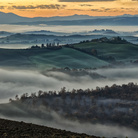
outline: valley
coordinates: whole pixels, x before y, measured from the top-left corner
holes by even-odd
[[[0,137],[69,137],[116,138],[137,138],[138,134],[138,86],[138,23],[137,25],[138,16],[128,14],[112,16],[99,16],[79,15],[48,17],[24,17],[11,13],[6,13],[0,12],[0,96]],[[21,9],[26,7],[17,7]]]

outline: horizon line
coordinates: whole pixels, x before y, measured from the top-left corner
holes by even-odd
[[[111,16],[105,15],[101,16],[97,16],[91,15],[93,16],[86,14],[75,14],[64,16],[65,15],[61,16],[63,15],[55,16],[44,16],[46,17],[42,16],[38,16],[32,17],[23,16],[16,14],[12,12],[4,12],[0,11],[0,13],[11,14],[13,14],[21,17],[30,18],[39,18],[37,17],[41,18],[45,18],[58,17],[68,17],[78,15],[79,16],[83,16],[96,17],[114,17],[126,15],[127,17],[127,15],[130,16],[134,16],[138,15],[138,14],[127,14],[113,15],[109,15]]]

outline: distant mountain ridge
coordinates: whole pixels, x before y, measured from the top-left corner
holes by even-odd
[[[81,15],[77,15],[77,14],[70,16],[65,16],[45,17],[33,17],[35,18],[22,17],[12,13],[8,13],[0,12],[0,24],[13,24],[30,25],[46,24],[49,25],[138,25],[138,15],[129,15],[127,14],[119,16],[97,16]]]

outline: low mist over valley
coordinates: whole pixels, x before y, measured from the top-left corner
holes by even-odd
[[[80,110],[84,112],[90,111],[86,108],[89,108],[89,102],[91,103],[92,96],[88,96],[88,99],[83,96],[80,98],[82,99],[81,104],[86,106],[85,111],[79,104],[79,108],[76,106],[74,110],[74,103],[68,99],[60,103],[60,99],[50,100],[49,103],[52,107],[47,107],[48,102],[42,102],[42,100],[37,99],[33,101],[31,99],[24,104],[24,102],[19,104],[18,102],[12,102],[8,104],[3,104],[8,102],[11,97],[13,101],[15,98],[21,97],[24,92],[28,96],[38,92],[39,91],[48,91],[45,93],[54,92],[58,95],[61,91],[61,87],[63,91],[65,86],[66,92],[75,91],[72,89],[80,89],[84,90],[89,88],[90,89],[96,89],[107,86],[111,86],[114,84],[120,85],[124,84],[128,84],[130,82],[138,83],[138,78],[137,73],[138,67],[134,67],[125,69],[119,68],[113,68],[93,70],[74,70],[67,71],[69,70],[62,69],[55,71],[52,70],[46,71],[19,70],[15,69],[14,70],[2,69],[0,70],[1,74],[0,85],[1,102],[0,109],[1,110],[0,117],[2,118],[6,118],[14,120],[29,122],[33,123],[34,122],[41,125],[45,125],[56,128],[64,129],[77,132],[90,134],[91,135],[112,137],[113,132],[117,132],[113,135],[119,137],[124,137],[126,136],[134,138],[137,136],[137,125],[135,128],[136,130],[130,129],[131,126],[126,126],[122,124],[120,127],[117,123],[119,121],[113,123],[112,121],[110,122],[106,121],[104,122],[94,122],[90,123],[89,121],[85,121],[84,116],[81,123],[76,117],[77,113],[75,110]],[[134,111],[133,107],[137,107],[137,96],[133,96],[134,100],[117,97],[110,98],[112,97],[107,98],[103,95],[100,99],[93,98],[93,100],[97,101],[96,105],[103,106],[107,109],[98,109],[111,116],[117,112],[124,115],[122,117],[123,119],[125,114],[131,116],[132,114],[132,123],[134,118],[133,116],[137,114],[137,108]],[[66,111],[64,108],[61,113],[60,108],[62,109],[65,101],[69,107],[65,109],[72,110],[72,114],[68,115],[68,117],[64,117]],[[116,105],[118,104],[117,108],[111,109],[110,105]],[[91,106],[91,110],[94,111],[95,101]],[[57,102],[59,102],[61,107],[58,108]],[[56,107],[57,105],[57,110],[51,108]],[[85,129],[87,125],[90,129]],[[86,101],[86,105],[82,102]],[[102,116],[101,112],[99,115]],[[107,104],[107,108],[105,105]]]
[[[8,128],[7,133],[5,129],[1,131],[0,136],[15,136],[11,131],[10,127],[6,126],[6,120],[11,124],[15,124],[14,130],[16,133],[20,126],[24,132],[20,131],[18,138],[20,134],[28,132],[28,135],[33,137],[34,130],[33,132],[30,127],[31,126],[42,134],[44,132],[44,128],[38,125],[48,126],[56,129],[47,128],[49,132],[49,137],[59,136],[58,131],[61,137],[67,134],[77,137],[77,134],[72,132],[77,132],[79,136],[85,137],[94,135],[94,137],[105,137],[109,138],[113,137],[122,138],[137,138],[138,134],[138,49],[138,15],[102,16],[74,15],[73,16],[41,17],[29,18],[18,16],[12,13],[6,13],[0,12],[0,26],[0,100],[0,121]],[[55,130],[57,129],[67,130],[65,131]],[[21,123],[13,122],[15,121],[19,121]],[[28,127],[26,131],[25,125]],[[50,131],[54,131],[53,135]],[[44,136],[48,136],[46,132]],[[24,122],[29,123],[29,124],[22,123]]]

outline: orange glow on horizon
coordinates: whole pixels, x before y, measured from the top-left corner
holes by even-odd
[[[118,15],[129,14],[133,15],[138,14],[138,9],[137,4],[138,6],[138,2],[137,0],[135,1],[129,0],[103,1],[97,0],[98,2],[92,1],[94,2],[60,2],[57,0],[29,0],[31,1],[25,0],[20,1],[14,0],[4,0],[4,1],[0,3],[0,11],[6,13],[11,12],[20,16],[29,17],[43,17],[62,16],[68,16],[76,14],[81,15],[100,16],[114,16]]]

